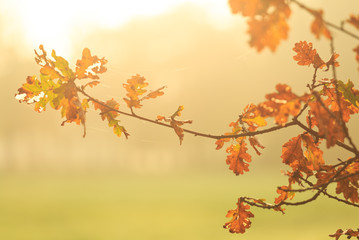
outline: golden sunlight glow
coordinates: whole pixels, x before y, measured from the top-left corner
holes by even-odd
[[[32,48],[36,47],[40,44],[44,44],[49,48],[53,48],[65,55],[69,54],[71,50],[71,37],[76,37],[76,34],[80,34],[98,28],[115,28],[120,26],[133,19],[140,17],[149,17],[154,16],[168,12],[183,4],[192,4],[205,10],[211,18],[212,22],[218,26],[224,23],[225,19],[230,17],[230,13],[226,0],[155,0],[151,1],[145,0],[133,0],[129,1],[117,0],[103,0],[99,1],[87,0],[62,0],[57,2],[45,0],[13,0],[5,3],[11,8],[11,14],[16,16],[16,17],[25,30],[24,35],[26,42]]]

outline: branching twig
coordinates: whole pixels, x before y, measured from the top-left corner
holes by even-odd
[[[359,36],[343,28],[345,27],[341,26],[343,25],[339,26],[323,19],[323,21],[326,25],[342,32],[355,39],[359,40]],[[294,3],[311,14],[313,15],[313,13],[311,9],[305,5],[296,0],[290,0],[290,2]]]

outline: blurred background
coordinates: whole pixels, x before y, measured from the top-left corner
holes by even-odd
[[[228,124],[236,119],[246,105],[263,101],[266,93],[274,92],[276,83],[288,83],[298,95],[307,91],[306,84],[311,81],[313,72],[311,68],[299,66],[292,60],[294,43],[304,40],[311,41],[323,59],[330,59],[329,41],[324,39],[317,41],[310,32],[311,16],[295,6],[292,7],[289,38],[280,45],[275,53],[265,50],[259,54],[247,44],[246,19],[231,14],[226,0],[113,1],[109,0],[95,1],[65,0],[57,2],[38,0],[0,0],[0,92],[1,117],[0,122],[0,240],[33,240],[168,239],[288,239],[326,239],[339,228],[357,228],[359,220],[359,211],[324,198],[302,207],[287,207],[286,214],[255,209],[252,227],[244,236],[230,234],[222,228],[227,211],[234,208],[238,197],[249,196],[274,200],[276,187],[288,184],[280,169],[287,169],[281,162],[281,145],[302,131],[292,128],[259,137],[265,147],[260,157],[254,154],[250,172],[242,176],[235,176],[225,163],[226,154],[224,150],[216,151],[214,141],[186,134],[182,146],[172,130],[122,116],[121,121],[131,135],[128,140],[116,137],[106,123],[101,121],[97,112],[90,110],[87,117],[87,137],[82,139],[82,127],[71,123],[61,127],[60,113],[50,109],[42,113],[36,113],[31,106],[20,103],[13,97],[28,75],[39,75],[39,69],[34,60],[34,50],[42,43],[49,53],[54,48],[57,54],[67,59],[73,68],[84,47],[90,47],[92,54],[108,59],[108,71],[101,76],[101,84],[91,91],[92,96],[105,100],[114,98],[122,104],[121,109],[125,110],[123,83],[134,74],[145,76],[152,90],[167,85],[164,96],[147,102],[137,113],[154,119],[158,115],[171,115],[179,105],[184,105],[183,118],[194,120],[187,128],[206,133],[221,134],[230,130]],[[358,42],[334,30],[336,52],[340,53],[338,75],[344,82],[350,79],[358,86],[358,65],[352,50]],[[332,0],[301,1],[312,8],[323,8],[325,18],[338,25],[352,13],[358,14],[359,2],[355,0],[336,1]],[[325,153],[329,161],[345,155],[338,148]],[[352,137],[358,142],[358,119],[352,119]],[[331,77],[330,72],[321,72],[320,77]]]

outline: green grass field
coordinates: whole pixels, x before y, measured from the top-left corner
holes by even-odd
[[[263,183],[252,175],[241,178],[230,175],[192,174],[135,175],[115,173],[89,173],[35,174],[5,173],[0,178],[0,239],[9,240],[133,240],[154,239],[188,240],[277,239],[316,239],[329,239],[328,234],[334,232],[338,228],[350,228],[359,227],[359,210],[344,205],[322,197],[314,203],[301,207],[288,207],[285,215],[273,211],[254,209],[255,217],[252,221],[252,228],[244,235],[235,235],[222,228],[227,210],[235,207],[236,198],[242,195],[258,197],[265,196],[271,199],[275,196],[273,187],[277,185],[278,179],[262,179]],[[264,183],[264,188],[259,185]]]

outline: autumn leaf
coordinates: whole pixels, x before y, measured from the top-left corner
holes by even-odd
[[[321,35],[322,35],[329,39],[333,39],[332,38],[331,34],[325,23],[323,19],[323,11],[321,10],[315,11],[317,10],[310,10],[310,11],[315,18],[313,22],[312,21],[311,29],[312,33],[316,36],[317,39],[319,39]]]
[[[104,66],[107,62],[107,60],[103,58],[101,59],[96,56],[91,56],[91,51],[87,48],[85,48],[82,53],[82,58],[81,60],[77,60],[76,67],[76,77],[79,79],[89,78],[94,79],[99,79],[98,75],[97,74],[103,73],[107,71],[107,68]]]
[[[218,139],[215,143],[217,145],[216,150],[217,150],[221,149],[224,145],[225,142],[229,142],[231,140],[228,138],[220,138],[222,139]]]
[[[351,14],[349,19],[346,21],[349,23],[359,30],[359,15],[355,15]]]
[[[85,113],[86,113],[83,107],[77,92],[77,88],[74,82],[73,81],[69,81],[63,85],[62,91],[57,93],[64,96],[60,101],[58,108],[62,108],[61,111],[63,117],[66,117],[66,120],[61,124],[74,122],[78,124],[82,123],[85,127]]]
[[[113,99],[112,99],[102,103],[101,104],[98,100],[96,101],[92,100],[95,110],[100,110],[100,113],[102,120],[107,120],[108,122],[108,126],[113,128],[113,132],[119,137],[123,134],[125,135],[126,139],[127,139],[130,134],[128,133],[124,127],[119,124],[120,120],[116,119],[119,114],[116,110],[120,109],[119,108],[119,103]]]
[[[282,149],[282,153],[281,157],[283,162],[284,163],[294,168],[298,166],[300,161],[305,161],[302,148],[302,140],[301,135],[296,136],[298,137],[294,137],[290,139],[287,143],[283,144]]]
[[[250,144],[257,154],[257,155],[261,155],[261,154],[257,148],[258,147],[262,149],[266,148],[258,141],[258,140],[256,136],[254,137],[249,137],[249,140]]]
[[[265,0],[230,0],[229,5],[233,14],[241,14],[245,17],[249,17],[248,22],[248,32],[250,36],[250,40],[249,42],[250,46],[256,48],[258,52],[262,51],[266,47],[270,48],[274,53],[281,40],[287,39],[289,27],[287,21],[291,13],[291,11],[286,1],[282,0],[269,1]]]
[[[169,122],[171,126],[172,127],[179,138],[180,142],[180,146],[181,145],[184,137],[184,130],[180,127],[183,125],[187,123],[191,124],[192,122],[192,120],[184,120],[186,121],[177,120],[174,118],[181,116],[181,112],[182,112],[184,108],[183,106],[179,106],[177,110],[169,117],[168,118],[161,116],[157,116],[157,121],[162,121]]]
[[[251,156],[247,153],[247,149],[245,141],[242,138],[239,143],[230,145],[226,150],[226,152],[230,154],[227,156],[226,161],[227,165],[229,165],[229,169],[233,171],[236,175],[242,174],[249,171],[249,166],[248,162],[251,162]]]
[[[286,16],[280,13],[274,13],[262,18],[251,18],[248,22],[248,31],[247,31],[250,36],[250,40],[249,42],[250,46],[255,48],[258,52],[262,51],[266,47],[267,47],[274,52],[281,41],[288,38],[289,27],[286,20],[287,20]]]
[[[306,102],[309,97],[310,96],[306,94],[300,97],[293,93],[288,85],[284,84],[277,84],[276,87],[277,93],[266,94],[266,99],[268,100],[257,105],[261,116],[265,118],[268,117],[275,117],[275,122],[279,125],[283,125],[287,122],[290,115],[295,116],[300,113],[301,107],[301,103]]]
[[[314,116],[310,119],[312,119],[312,123],[317,126],[319,130],[318,134],[325,137],[326,138],[327,148],[334,146],[337,140],[343,142],[345,137],[345,131],[344,133],[343,128],[341,125],[336,119],[340,117],[339,115],[335,113],[331,114],[317,101],[314,102],[310,102],[309,104],[310,108],[310,113]]]
[[[358,192],[359,184],[359,175],[347,176],[352,173],[350,173],[346,170],[345,170],[340,173],[340,177],[344,179],[337,181],[336,193],[338,194],[342,193],[345,199],[349,200],[353,203],[358,203],[359,201],[359,196]]]
[[[275,200],[275,204],[279,204],[284,201],[287,200],[292,200],[294,198],[295,194],[295,192],[287,191],[292,189],[291,188],[290,184],[289,186],[285,186],[279,187],[277,189],[277,193],[280,194]]]
[[[162,90],[167,86],[164,86],[154,91],[152,91],[142,98],[141,97],[141,101],[144,100],[154,98],[158,98],[156,97],[161,96],[165,93]]]
[[[268,6],[265,1],[261,0],[229,0],[229,5],[231,10],[233,14],[235,14],[239,13],[246,17],[248,16],[251,17],[266,11]]]
[[[305,41],[301,41],[298,43],[296,43],[294,48],[292,49],[298,54],[292,57],[294,58],[292,59],[296,60],[298,65],[305,65],[309,66],[313,63],[314,68],[322,68],[327,65],[325,63],[320,57],[317,53],[316,49],[313,49],[312,44],[313,43],[308,43]]]
[[[286,143],[282,147],[282,153],[281,157],[284,163],[288,165],[292,168],[294,174],[298,171],[299,174],[304,173],[308,176],[313,175],[313,169],[314,171],[316,166],[318,170],[320,165],[324,163],[322,157],[322,152],[313,141],[313,139],[308,135],[304,133],[292,138]],[[302,143],[307,150],[303,153]],[[297,176],[296,178],[292,178],[294,181],[299,182]]]
[[[352,50],[355,52],[356,56],[356,60],[359,64],[359,44],[357,47]],[[359,71],[359,66],[358,69]]]
[[[340,55],[335,53],[333,54],[332,54],[331,58],[325,63],[327,67],[326,71],[330,69],[329,68],[330,66],[337,67],[339,66],[339,64],[336,60],[339,56]]]
[[[320,167],[325,164],[323,157],[323,152],[319,147],[319,142],[315,142],[315,141],[311,135],[307,133],[303,134],[302,133],[301,137],[303,144],[306,149],[306,152],[305,150],[304,154],[306,158],[313,167],[314,170],[318,171],[322,168]]]
[[[137,74],[138,75],[133,76],[129,79],[128,79],[126,84],[123,84],[123,86],[126,90],[127,92],[126,96],[129,98],[123,98],[129,108],[140,108],[141,106],[139,96],[140,96],[147,92],[148,91],[144,88],[148,86],[148,84],[145,78]]]
[[[35,61],[42,67],[40,70],[41,75],[48,76],[50,81],[51,80],[56,80],[60,83],[64,81],[73,81],[75,78],[75,74],[69,66],[69,63],[63,58],[59,56],[57,56],[55,51],[53,50],[51,55],[53,59],[51,59],[47,57],[47,53],[44,48],[43,45],[40,45],[39,48],[42,53],[38,53],[35,49],[35,56],[36,54]]]
[[[229,210],[226,216],[227,218],[231,218],[231,220],[230,221],[225,223],[223,227],[227,229],[232,233],[245,233],[246,229],[250,228],[251,224],[251,222],[248,218],[253,218],[254,216],[252,212],[248,211],[250,208],[250,206],[245,204],[240,198],[237,203],[237,208],[233,210]]]
[[[173,118],[181,116],[181,114],[184,108],[183,106],[179,106],[177,110],[172,114],[171,118]]]
[[[342,229],[338,229],[336,232],[336,233],[328,235],[331,237],[335,237],[335,240],[337,240],[342,236],[344,231]]]
[[[82,86],[82,89],[84,89],[88,86],[92,88],[97,85],[100,84],[100,81],[94,80],[96,81],[93,81],[89,82]]]
[[[54,66],[56,69],[60,70],[61,73],[64,78],[65,81],[73,81],[75,78],[75,74],[69,66],[69,64],[63,57],[59,56],[57,56],[55,51],[53,49],[51,56],[55,59]]]
[[[353,105],[358,108],[359,100],[359,91],[355,89],[354,90],[354,85],[352,81],[350,80],[348,80],[346,84],[342,81],[338,80],[337,82],[338,86],[338,90],[342,93],[345,100],[349,102]]]
[[[36,112],[41,112],[45,110],[48,103],[50,103],[55,109],[55,107],[52,103],[57,96],[58,95],[54,93],[54,89],[60,88],[61,84],[53,82],[50,78],[43,75],[40,80],[35,76],[28,76],[25,83],[18,89],[18,93],[14,96],[20,102],[24,102],[28,104],[34,104],[34,108]]]
[[[243,114],[240,115],[240,121],[244,122],[244,123],[248,124],[249,128],[247,129],[251,132],[253,132],[257,130],[259,126],[260,127],[268,125],[264,117],[261,116],[257,106],[253,104],[250,104],[245,107]]]
[[[349,239],[352,237],[354,237],[359,238],[359,229],[356,231],[352,229],[348,229],[344,231],[341,229],[339,229],[333,234],[328,235],[331,237],[335,237],[335,240],[337,240],[342,236],[346,236],[348,240]]]
[[[346,86],[340,81],[336,81],[338,87],[339,93],[337,93],[336,86],[334,81],[329,84],[324,85],[322,93],[324,99],[323,100],[324,105],[333,112],[336,116],[340,117],[343,121],[347,122],[350,120],[350,116],[359,112],[359,109],[349,101],[347,101],[342,92],[353,101],[355,100],[357,93],[359,96],[359,92],[352,87],[349,81]]]

